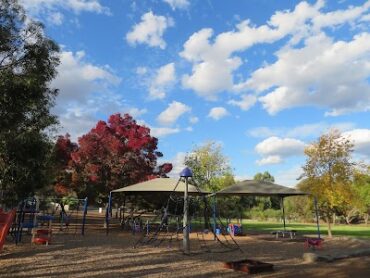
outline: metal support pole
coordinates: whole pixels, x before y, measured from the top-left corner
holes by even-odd
[[[316,216],[317,230],[318,237],[320,240],[321,236],[320,232],[319,217],[318,208],[317,199],[318,198],[314,197],[314,201],[315,211]]]
[[[188,201],[188,177],[185,177],[185,184],[186,184],[184,192],[184,206],[183,225],[183,250],[185,254],[189,254],[190,252],[189,230],[188,221],[188,210],[189,206]]]
[[[109,220],[111,213],[112,196],[112,192],[110,192],[109,195],[107,208],[106,213],[106,235],[110,234],[109,233]]]
[[[214,194],[213,205],[213,228],[214,240],[216,240],[216,231],[217,227],[216,216],[216,203],[217,201],[216,194]]]
[[[86,218],[88,206],[88,199],[87,196],[84,200],[83,215],[82,229],[81,234],[84,235],[85,235],[85,228]]]
[[[281,205],[283,214],[283,218],[284,232],[286,231],[286,225],[285,216],[284,201],[284,197],[281,197]]]

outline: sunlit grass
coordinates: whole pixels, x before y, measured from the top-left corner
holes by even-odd
[[[337,224],[332,227],[332,232],[334,236],[343,236],[362,237],[366,237],[370,238],[370,226],[362,225],[349,225]],[[248,221],[250,220],[243,220],[243,228],[245,232],[251,231],[255,231],[259,232],[268,233],[274,231],[283,229],[283,223]],[[317,234],[317,228],[316,224],[289,223],[286,223],[286,230],[296,230],[302,234],[313,235]],[[320,224],[320,231],[323,235],[327,234],[327,224]]]

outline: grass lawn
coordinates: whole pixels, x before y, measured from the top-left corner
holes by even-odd
[[[342,236],[365,237],[370,238],[370,226],[360,225],[346,225],[338,224],[334,226],[333,225],[332,230],[333,236]],[[275,230],[283,230],[283,223],[265,222],[261,222],[245,220],[243,222],[243,228],[248,234],[248,231],[257,231],[263,233],[268,233]],[[317,234],[317,229],[316,224],[289,223],[288,223],[286,224],[287,230],[296,230],[303,234]],[[320,224],[320,231],[323,235],[327,235],[327,223],[323,224]]]

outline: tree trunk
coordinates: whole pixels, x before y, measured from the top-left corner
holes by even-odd
[[[331,238],[332,238],[332,227],[331,218],[329,214],[327,217],[328,231],[328,237]]]
[[[365,224],[367,227],[368,224],[369,214],[367,213],[365,213],[364,218]]]
[[[336,222],[336,215],[334,212],[333,217],[333,226],[335,226]]]

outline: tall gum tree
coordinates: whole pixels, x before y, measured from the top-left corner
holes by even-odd
[[[9,204],[34,193],[48,183],[47,172],[50,150],[52,145],[45,131],[57,123],[57,118],[50,113],[50,109],[53,105],[57,91],[49,87],[50,81],[56,76],[56,68],[59,63],[58,46],[44,34],[42,25],[27,18],[23,9],[15,0],[0,0],[0,186],[1,193]]]
[[[306,182],[299,188],[315,196],[318,201],[318,206],[322,216],[328,224],[328,236],[332,238],[332,228],[331,221],[334,214],[343,207],[351,205],[353,198],[353,194],[351,185],[354,171],[354,164],[351,159],[351,154],[353,151],[353,145],[349,139],[342,137],[339,131],[335,130],[330,130],[327,134],[323,134],[319,139],[308,146],[305,150],[305,154],[307,157],[305,165],[303,167],[304,175]]]

